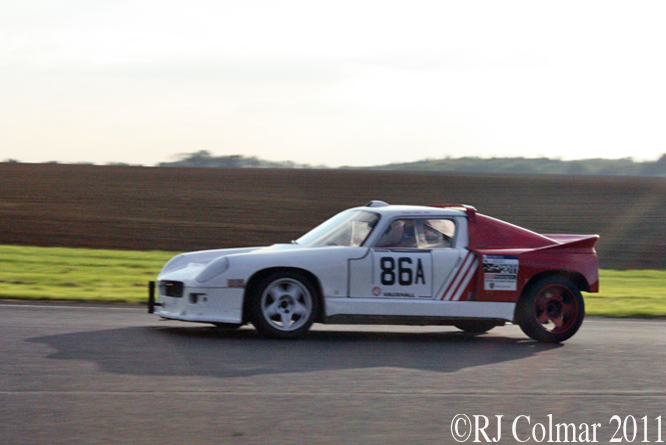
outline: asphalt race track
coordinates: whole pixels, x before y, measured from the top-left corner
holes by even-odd
[[[609,443],[614,436],[624,443],[666,440],[666,405],[666,322],[654,321],[587,319],[578,335],[562,345],[541,345],[530,340],[515,326],[502,327],[480,336],[466,335],[452,328],[317,326],[302,340],[284,342],[261,339],[252,328],[224,332],[209,326],[162,321],[137,307],[44,303],[26,303],[0,302],[0,443],[4,445],[33,444],[361,444],[445,444],[486,442],[484,434],[500,443]],[[487,418],[489,426],[481,431]]]

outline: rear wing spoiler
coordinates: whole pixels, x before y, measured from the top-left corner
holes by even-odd
[[[557,243],[553,245],[544,247],[543,250],[572,249],[593,249],[600,237],[599,235],[573,235],[547,234],[549,235],[544,235]]]

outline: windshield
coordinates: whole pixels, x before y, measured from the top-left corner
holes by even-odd
[[[347,210],[331,218],[298,239],[296,243],[300,245],[313,247],[320,246],[332,246],[330,245],[356,247],[361,246],[371,232],[379,219],[379,215],[375,213],[363,210]]]

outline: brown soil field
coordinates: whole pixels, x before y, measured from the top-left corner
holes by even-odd
[[[542,233],[598,233],[602,238],[597,245],[601,267],[619,269],[666,269],[666,179],[627,177],[477,175],[383,171],[235,169],[200,169],[43,164],[0,163],[0,244],[181,251],[238,246],[263,245],[290,241],[339,211],[377,199],[397,204],[425,204],[464,203],[474,205],[481,212]]]

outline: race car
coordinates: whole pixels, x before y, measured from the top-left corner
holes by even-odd
[[[150,283],[148,311],[166,319],[210,323],[223,327],[237,327],[250,323],[266,337],[285,339],[302,336],[313,323],[451,325],[469,333],[482,333],[507,323],[517,323],[526,335],[539,342],[561,342],[575,334],[583,322],[585,312],[582,292],[598,292],[599,286],[597,254],[594,247],[599,235],[543,235],[479,213],[470,205],[423,206],[390,205],[382,201],[372,201],[364,206],[342,211],[291,243],[260,247],[208,250],[179,254],[167,262],[154,282]]]

